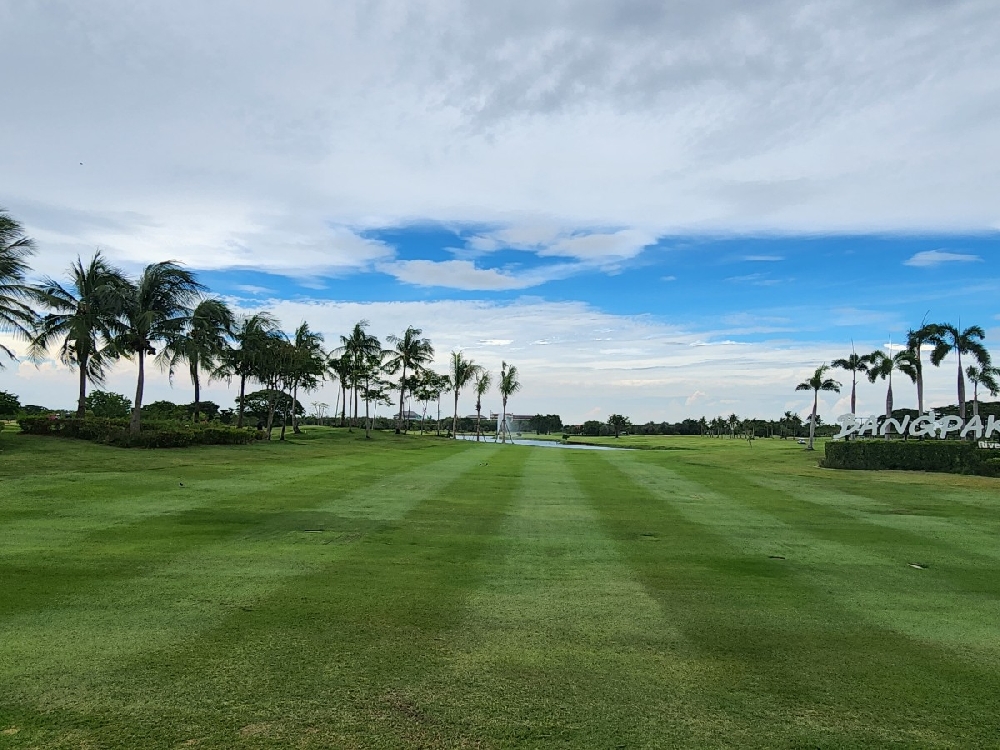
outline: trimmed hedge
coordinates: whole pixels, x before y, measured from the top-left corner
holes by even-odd
[[[932,439],[923,441],[873,440],[830,441],[826,443],[825,458],[820,465],[827,468],[857,470],[909,470],[992,476],[1000,476],[1000,451],[979,448],[976,442]]]
[[[248,444],[259,438],[256,431],[209,423],[197,424],[170,422],[143,422],[139,436],[130,435],[128,419],[59,417],[55,415],[20,418],[18,423],[24,433],[36,435],[48,435],[87,440],[120,447],[153,448],[173,448],[197,445],[239,445]]]

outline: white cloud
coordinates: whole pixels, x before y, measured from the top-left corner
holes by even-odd
[[[962,262],[981,262],[982,258],[979,255],[955,253],[938,250],[932,250],[918,252],[904,262],[904,265],[919,267],[933,267],[943,263]]]
[[[690,406],[694,404],[698,401],[704,399],[707,395],[704,391],[697,390],[685,399],[685,406]]]
[[[136,264],[178,255],[200,268],[259,267],[285,272],[343,273],[392,256],[387,249],[328,227],[327,221],[349,233],[414,221],[475,222],[510,228],[508,236],[476,239],[471,249],[518,243],[587,262],[633,257],[648,238],[676,232],[934,230],[996,228],[1000,176],[993,167],[1000,88],[1000,16],[991,2],[873,3],[852,0],[791,6],[784,0],[743,3],[617,3],[595,0],[545,6],[524,0],[489,5],[468,0],[421,0],[405,7],[387,1],[238,6],[180,0],[153,8],[112,2],[6,4],[0,22],[19,31],[0,47],[0,69],[20,71],[8,89],[23,115],[0,120],[6,204],[40,238],[58,271],[76,254],[107,246]],[[617,227],[635,236],[576,239],[596,227]]]
[[[422,260],[408,260],[380,264],[377,269],[393,276],[402,282],[419,286],[436,287],[465,290],[509,290],[524,289],[569,276],[577,270],[574,266],[563,264],[532,269],[517,273],[496,269],[478,268],[473,262],[465,260],[434,261]]]
[[[748,262],[776,262],[785,260],[782,256],[770,255],[746,255],[741,259]]]

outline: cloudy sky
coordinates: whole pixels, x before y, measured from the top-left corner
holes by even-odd
[[[9,101],[0,125],[0,202],[37,240],[36,272],[60,277],[73,259],[101,250],[129,272],[165,258],[183,261],[240,310],[272,309],[290,330],[306,319],[332,342],[362,317],[380,337],[417,325],[435,342],[441,367],[453,348],[494,369],[503,358],[519,366],[524,384],[515,412],[559,412],[567,422],[622,412],[640,421],[729,413],[771,417],[812,405],[793,386],[825,360],[897,341],[922,319],[982,324],[991,344],[1000,340],[1000,8],[994,0],[758,0],[477,1],[413,0],[350,2],[51,2],[0,3],[0,59]],[[20,394],[23,402],[71,407],[74,376],[56,362],[21,363],[0,371],[0,388]],[[191,400],[186,381],[157,377],[146,399]],[[951,367],[929,373],[931,401],[954,401]],[[134,367],[125,362],[108,385],[131,394]],[[860,408],[877,411],[885,390],[865,385]],[[222,383],[206,395],[229,407],[234,396]],[[833,397],[823,407],[830,418],[846,408]],[[307,399],[335,403],[331,387]],[[910,388],[901,388],[896,403],[912,407]]]

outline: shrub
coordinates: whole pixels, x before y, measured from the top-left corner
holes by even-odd
[[[993,476],[1000,476],[1000,457],[992,450],[979,448],[976,443],[967,441],[934,439],[921,441],[852,440],[827,442],[822,465],[828,468],[866,470],[910,470]]]
[[[59,417],[54,414],[40,417],[24,417],[17,421],[23,432],[36,435],[50,435],[87,440],[120,447],[157,448],[171,448],[195,445],[241,445],[250,443],[259,438],[255,431],[214,424],[191,424],[166,421],[144,423],[139,434],[135,436],[130,434],[128,420],[123,419]]]

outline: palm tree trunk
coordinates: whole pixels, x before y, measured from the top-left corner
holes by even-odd
[[[457,438],[457,408],[459,395],[459,391],[456,387],[454,394],[454,408],[453,421],[452,432],[453,438]]]
[[[89,357],[86,355],[82,355],[78,364],[80,369],[79,393],[77,415],[78,418],[84,418],[86,414],[86,396],[87,368]]]
[[[507,401],[505,396],[502,402],[502,414],[500,431],[501,437],[501,442],[506,443],[506,405]]]
[[[130,433],[134,436],[139,434],[141,425],[140,424],[141,417],[140,413],[144,387],[144,367],[145,345],[143,342],[138,353],[138,375],[136,392],[134,405],[130,423]]]
[[[286,427],[288,419],[288,413],[289,409],[287,408],[283,410],[282,417],[282,422],[279,437],[279,441],[284,441],[286,433]],[[291,407],[290,407],[294,415],[294,402]]]
[[[964,422],[966,414],[966,407],[965,403],[966,397],[965,380],[961,362],[961,352],[956,345],[956,349],[958,352],[958,386],[959,416]]]
[[[809,450],[814,450],[815,427],[818,404],[818,389],[814,391],[814,403],[810,420],[809,442],[808,447]]]
[[[854,415],[856,414],[856,369],[852,373],[852,381],[851,404],[851,414]]]
[[[917,360],[916,383],[918,403],[918,417],[924,413],[923,403],[924,405],[923,391],[922,364],[920,360],[920,350],[918,346],[917,351]]]
[[[477,405],[476,407],[477,411],[476,438],[477,442],[479,442],[481,438],[481,402],[477,400]]]
[[[238,413],[237,428],[242,428],[244,424],[245,398],[246,375],[240,375],[240,389]]]
[[[402,429],[403,419],[403,412],[405,389],[406,365],[404,361],[402,369],[400,384],[400,388],[399,407],[396,430],[396,434],[400,433]]]
[[[891,419],[892,415],[893,401],[893,393],[892,389],[891,376],[890,377],[886,399],[886,420]],[[889,430],[886,428],[885,440],[889,441]]]
[[[197,370],[193,370],[194,391],[193,420],[196,424],[199,421],[200,409],[200,381]]]
[[[296,378],[293,388],[292,413],[292,426],[294,434],[300,434],[301,432],[298,421],[297,413],[295,408],[297,401],[298,380]]]
[[[974,384],[973,414],[974,417],[978,417],[978,380]]]
[[[369,415],[369,405],[370,401],[367,397],[367,394],[370,390],[370,383],[366,383],[365,413],[365,438],[370,440],[371,423]],[[397,428],[397,434],[399,431]]]

